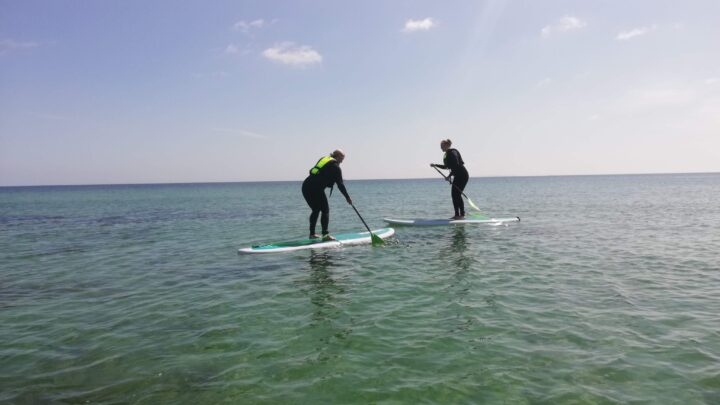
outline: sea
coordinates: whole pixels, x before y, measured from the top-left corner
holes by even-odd
[[[473,224],[430,227],[395,227],[396,235],[383,246],[366,245],[262,255],[238,255],[239,247],[307,237],[309,209],[301,196],[301,182],[0,187],[0,404],[94,403],[181,404],[476,404],[720,404],[720,173],[690,174],[472,178],[464,192],[490,217],[520,217],[522,221],[499,226]],[[359,212],[373,230],[387,226],[382,218],[446,218],[453,215],[449,185],[440,179],[346,181],[346,186]],[[364,231],[363,223],[337,190],[330,198],[332,233]]]

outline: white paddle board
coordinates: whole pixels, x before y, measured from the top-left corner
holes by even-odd
[[[324,241],[321,239],[304,239],[280,242],[276,242],[239,249],[239,253],[246,254],[287,252],[308,249],[321,249],[339,247],[348,245],[371,244],[372,240],[369,232],[360,232],[356,233],[351,233],[333,234],[336,240]],[[390,238],[395,232],[393,228],[383,228],[371,232],[382,239]]]
[[[486,217],[478,218],[466,217],[466,219],[461,219],[457,220],[451,219],[402,219],[384,218],[384,221],[392,225],[417,226],[431,226],[444,225],[467,224],[485,224],[496,225],[511,222],[520,222],[520,217],[500,218],[484,218]]]

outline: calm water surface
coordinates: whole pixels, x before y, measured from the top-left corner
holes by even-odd
[[[466,193],[492,216],[521,216],[522,222],[507,226],[399,227],[394,241],[383,247],[362,246],[261,256],[237,255],[238,247],[305,236],[308,211],[300,193],[300,182],[270,183],[17,188],[0,188],[0,403],[554,403],[720,403],[720,174],[470,179]],[[383,227],[382,217],[449,217],[452,213],[448,185],[441,180],[349,181],[346,185],[357,207],[373,228]],[[362,224],[338,192],[331,199],[331,231],[362,231]]]

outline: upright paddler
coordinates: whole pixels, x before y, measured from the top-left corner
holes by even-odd
[[[453,142],[449,139],[441,140],[440,146],[442,151],[444,152],[442,165],[431,163],[430,166],[451,171],[446,179],[452,177],[451,195],[454,209],[454,216],[450,219],[457,220],[464,219],[465,215],[465,211],[464,202],[462,197],[464,189],[469,179],[469,174],[464,166],[464,162],[458,150],[451,147]]]
[[[319,213],[321,214],[322,240],[334,240],[335,238],[329,234],[329,204],[324,190],[330,186],[331,190],[330,194],[332,194],[332,187],[336,185],[345,198],[348,204],[352,205],[352,200],[348,194],[343,182],[342,173],[340,166],[345,157],[345,153],[341,150],[337,149],[327,156],[320,158],[317,162],[314,167],[310,169],[308,177],[304,181],[302,185],[302,194],[311,210],[309,221],[309,238],[313,239],[321,237],[316,232],[316,225]]]

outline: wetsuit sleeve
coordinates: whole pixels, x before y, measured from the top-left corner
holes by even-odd
[[[338,190],[344,195],[346,199],[350,198],[344,185],[343,179],[342,176],[342,171],[340,167],[336,165],[336,172],[335,183],[338,187]]]

